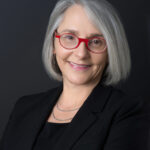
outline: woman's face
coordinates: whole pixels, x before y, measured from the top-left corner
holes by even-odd
[[[99,82],[100,79],[107,62],[107,51],[102,52],[104,53],[96,54],[91,52],[87,50],[87,48],[84,42],[80,43],[79,47],[72,50],[68,50],[64,48],[60,45],[59,40],[58,38],[55,38],[54,43],[54,52],[56,55],[56,59],[59,67],[62,73],[64,83],[68,82],[75,85],[87,85]],[[84,9],[79,5],[73,5],[72,7],[68,8],[64,15],[64,17],[57,30],[58,34],[66,33],[70,33],[74,32],[75,35],[81,38],[87,38],[91,37],[92,34],[97,34],[101,35],[101,33],[92,23],[87,16]]]

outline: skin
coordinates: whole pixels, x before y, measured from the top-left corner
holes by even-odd
[[[100,80],[102,74],[107,62],[107,50],[104,52],[100,54],[95,54],[88,51],[86,46],[84,42],[81,43],[79,47],[73,50],[69,51],[64,48],[60,45],[59,40],[60,39],[56,38],[54,40],[54,49],[53,51],[56,56],[56,59],[63,76],[63,91],[61,95],[58,100],[59,107],[63,109],[72,109],[81,106],[89,95],[94,87],[95,87]],[[89,19],[83,7],[79,5],[74,5],[69,8],[65,11],[64,17],[62,21],[57,29],[58,34],[64,33],[63,31],[67,29],[75,31],[77,36],[81,38],[89,38],[93,33],[101,35],[101,33],[92,23]],[[79,64],[87,64],[91,66],[86,70],[77,70],[73,68],[70,66],[70,62],[76,63]],[[66,118],[67,114],[59,114],[55,109],[55,113],[56,115],[61,117],[58,118]],[[76,115],[75,114],[75,113],[71,112],[70,116]],[[69,114],[68,117],[69,119]]]

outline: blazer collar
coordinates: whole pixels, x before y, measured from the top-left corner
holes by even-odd
[[[98,84],[93,90],[89,96],[76,114],[69,125],[67,127],[64,133],[60,138],[54,149],[55,150],[60,150],[63,146],[63,150],[69,150],[85,130],[90,126],[97,120],[96,113],[100,113],[102,111],[107,99],[109,96],[111,92],[111,88],[109,87],[105,87],[100,84]],[[47,120],[48,116],[49,116],[52,109],[61,93],[63,88],[62,83],[59,87],[54,90],[51,90],[47,92],[45,96],[41,99],[40,105],[36,105],[38,106],[36,108],[32,110],[32,114],[29,115],[27,119],[26,118],[24,123],[22,120],[22,125],[24,128],[19,128],[18,130],[20,137],[23,136],[23,139],[18,139],[18,143],[16,146],[16,150],[20,148],[20,149],[25,150],[32,150],[33,145],[36,140],[36,138]],[[26,124],[26,126],[23,125],[24,124]]]

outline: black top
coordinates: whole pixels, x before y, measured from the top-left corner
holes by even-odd
[[[56,145],[59,138],[60,138],[63,133],[65,129],[69,123],[58,123],[50,122],[46,122],[37,139],[34,147],[34,150],[50,150],[50,149],[52,150],[55,145],[55,143]]]

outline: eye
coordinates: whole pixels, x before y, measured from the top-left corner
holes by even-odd
[[[65,39],[68,40],[74,40],[76,38],[72,35],[68,34],[64,34],[62,37],[65,41]]]
[[[101,45],[102,43],[103,42],[99,39],[93,39],[93,44],[97,45]]]
[[[91,39],[88,44],[90,45],[88,46],[100,46],[104,44],[103,40],[102,40],[98,38],[93,38],[95,39]]]

